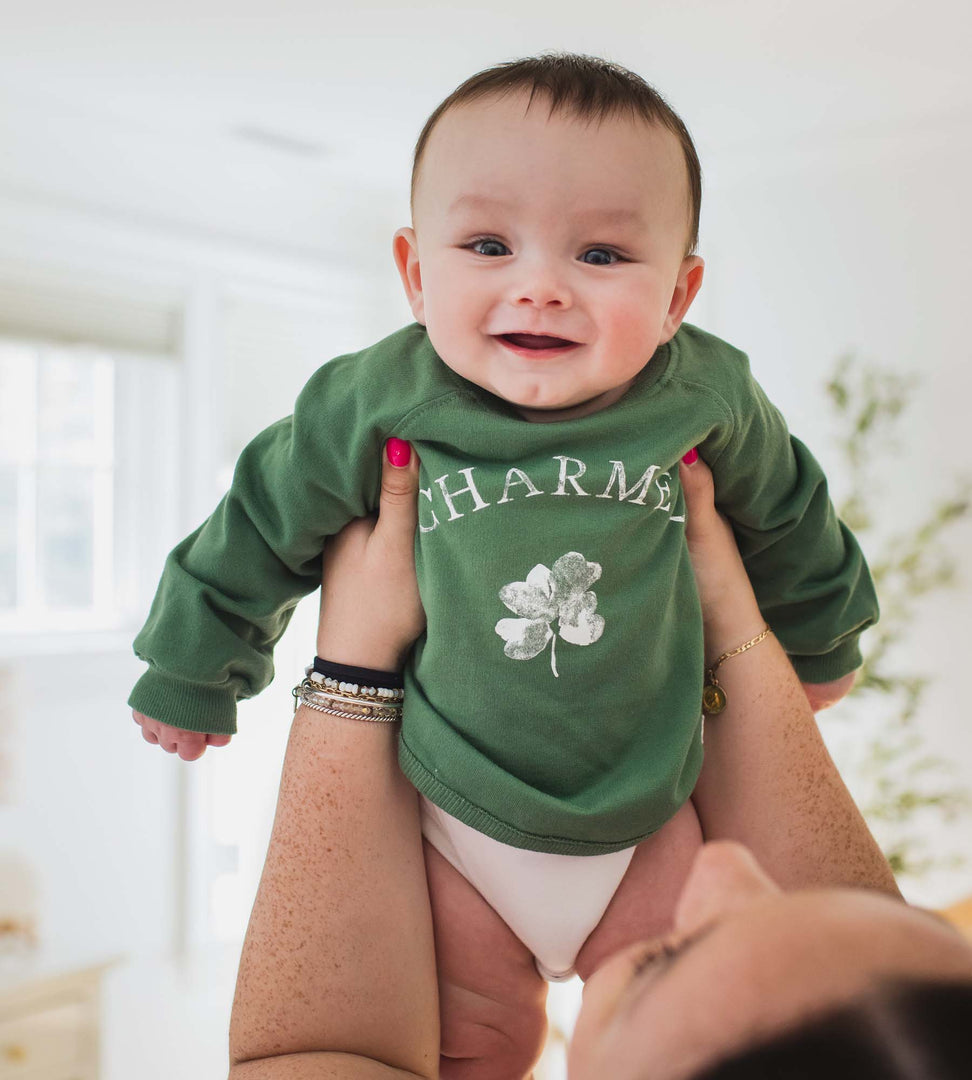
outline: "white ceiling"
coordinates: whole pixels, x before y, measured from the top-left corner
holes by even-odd
[[[874,132],[902,132],[928,122],[972,123],[972,80],[967,73],[972,7],[964,0],[603,0],[595,6],[576,0],[495,0],[489,5],[420,1],[416,4],[233,0],[62,0],[0,1],[0,195],[81,206],[124,218],[249,239],[309,254],[349,255],[405,216],[410,147],[426,115],[463,77],[495,61],[552,48],[604,54],[637,70],[662,90],[684,117],[700,145],[704,167],[744,148]],[[239,132],[256,129],[270,138],[254,141]]]

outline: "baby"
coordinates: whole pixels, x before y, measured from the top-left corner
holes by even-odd
[[[395,233],[394,255],[416,323],[356,354],[333,359],[310,379],[290,416],[258,435],[242,453],[231,489],[209,520],[172,552],[136,652],[151,665],[129,698],[144,729],[176,740],[223,742],[235,729],[236,700],[259,692],[272,678],[271,652],[299,598],[318,586],[323,539],[377,507],[382,447],[390,435],[412,443],[422,462],[416,564],[428,626],[407,664],[399,762],[420,795],[441,989],[443,1077],[527,1075],[542,1038],[542,980],[589,974],[605,952],[665,928],[702,833],[690,797],[702,763],[703,644],[699,604],[685,540],[677,462],[696,446],[713,471],[720,507],[730,516],[765,618],[788,652],[816,708],[840,698],[860,663],[858,636],[878,615],[872,584],[858,545],[835,515],[820,468],[752,379],[743,353],[682,321],[702,283],[703,263],[696,250],[701,184],[697,155],[682,121],[640,77],[603,60],[560,54],[502,64],[468,79],[432,114],[416,146],[411,226]]]

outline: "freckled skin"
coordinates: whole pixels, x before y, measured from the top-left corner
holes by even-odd
[[[320,1018],[326,1017],[329,1040],[355,1050],[361,1015],[382,1015],[382,1029],[375,1040],[376,1056],[422,1075],[427,1064],[422,1055],[432,1036],[428,1026],[436,1020],[434,973],[426,963],[434,950],[425,877],[414,872],[421,848],[415,792],[397,769],[397,725],[366,724],[329,717],[326,726],[308,709],[297,710],[282,778],[275,826],[241,961],[230,1031],[231,1061],[242,1062],[320,1045]],[[403,906],[413,931],[404,941],[394,914]],[[353,777],[372,777],[364,788]]]

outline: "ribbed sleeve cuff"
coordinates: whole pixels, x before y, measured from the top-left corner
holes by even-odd
[[[236,734],[236,698],[232,687],[219,688],[197,685],[151,668],[136,683],[128,700],[129,706],[147,716],[183,730],[217,734]]]
[[[841,643],[828,653],[818,656],[790,656],[795,671],[803,683],[824,683],[838,679],[858,669],[863,662],[858,637],[852,638]]]

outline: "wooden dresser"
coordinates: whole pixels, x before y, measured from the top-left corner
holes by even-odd
[[[101,984],[105,972],[115,962],[83,963],[68,966],[37,956],[16,964],[5,962],[0,966],[0,1080],[99,1080],[99,1048],[101,1017]]]

